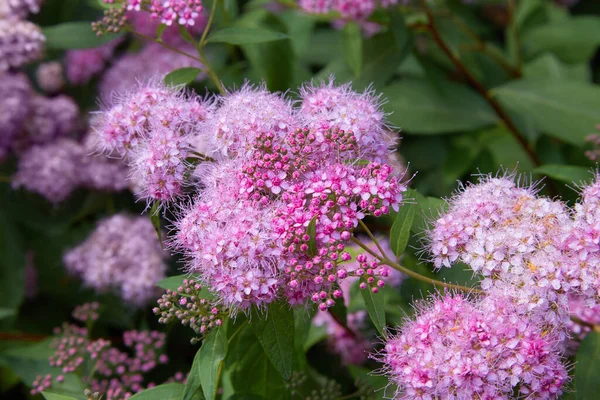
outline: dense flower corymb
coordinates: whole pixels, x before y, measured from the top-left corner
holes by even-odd
[[[37,60],[42,54],[45,37],[38,26],[28,21],[8,19],[0,19],[0,71],[5,71],[11,68],[16,68],[33,61]]]
[[[147,217],[134,217],[123,214],[117,214],[99,223],[96,229],[85,242],[68,252],[63,258],[68,271],[80,277],[85,285],[100,291],[114,290],[127,302],[140,306],[145,304],[155,296],[155,284],[164,277],[166,269],[164,261],[165,255],[162,250],[154,228]]]
[[[420,304],[415,319],[406,321],[398,333],[387,339],[384,350],[378,357],[384,364],[383,370],[398,387],[395,399],[434,399],[439,398],[460,400],[505,398],[552,399],[558,398],[562,392],[561,388],[568,379],[567,369],[560,356],[558,340],[556,336],[531,320],[523,319],[513,312],[511,305],[501,298],[490,298],[478,303],[458,295],[444,295]]]

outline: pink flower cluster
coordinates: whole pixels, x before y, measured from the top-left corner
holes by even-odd
[[[54,61],[46,62],[39,65],[36,71],[36,80],[39,86],[44,92],[52,94],[60,91],[64,87],[65,81],[63,75],[63,69],[61,63]]]
[[[116,291],[127,303],[139,306],[146,304],[155,296],[155,284],[165,276],[166,266],[164,261],[165,255],[162,250],[154,228],[147,217],[134,217],[123,214],[117,214],[100,222],[93,233],[81,244],[64,255],[64,262],[69,272],[80,277],[85,285],[102,292],[107,291]]]
[[[359,95],[346,86],[337,87],[331,82],[317,86],[308,85],[302,91],[302,100],[296,108],[278,94],[269,93],[264,87],[255,88],[246,86],[217,100],[217,107],[199,127],[200,139],[205,139],[205,152],[216,159],[215,163],[202,163],[195,172],[203,188],[192,205],[186,208],[176,223],[177,233],[173,246],[190,257],[189,269],[200,277],[225,305],[236,310],[269,303],[283,295],[291,305],[313,300],[323,310],[334,304],[334,299],[343,296],[336,284],[351,276],[361,276],[369,290],[377,291],[390,271],[373,261],[349,272],[342,263],[352,258],[345,249],[359,220],[368,215],[380,216],[399,206],[405,188],[397,171],[385,162],[395,142],[385,126],[384,115],[378,107],[378,99],[368,92]],[[349,105],[362,112],[345,119],[341,117]],[[318,109],[316,102],[327,98],[327,112]],[[356,163],[361,158],[365,164]]]
[[[9,19],[0,19],[0,72],[9,70],[11,68],[16,68],[40,58],[42,54],[45,37],[38,26],[28,21],[11,18]]]
[[[41,195],[54,204],[61,202],[68,198],[74,190],[80,187],[106,191],[119,191],[128,188],[128,169],[120,160],[92,154],[94,150],[90,148],[89,139],[85,139],[83,144],[68,138],[60,138],[47,144],[34,145],[20,154],[17,171],[12,180],[13,188],[23,188]]]
[[[123,336],[123,345],[130,351],[124,351],[111,345],[110,341],[101,338],[94,340],[90,338],[88,330],[73,324],[64,324],[62,328],[55,328],[55,338],[51,345],[55,352],[49,358],[50,366],[60,368],[61,374],[56,377],[56,382],[62,382],[66,373],[83,373],[91,371],[92,375],[84,376],[83,380],[91,392],[103,394],[103,399],[112,400],[123,400],[153,384],[145,381],[145,375],[149,373],[159,365],[167,362],[168,358],[163,352],[165,345],[166,334],[155,331],[124,331]],[[52,375],[37,377],[32,388],[32,394],[38,393],[52,386]],[[89,306],[84,305],[83,308],[96,309],[95,305]]]
[[[349,21],[357,22],[362,28],[365,33],[369,36],[378,32],[381,27],[377,24],[367,20],[379,6],[385,8],[398,4],[399,0],[381,0],[383,1],[374,0],[299,0],[298,3],[301,9],[308,13],[317,14],[327,14],[333,12],[338,13],[341,18],[333,24],[337,27],[342,27]]]
[[[568,372],[560,353],[560,335],[539,320],[521,318],[511,301],[505,298],[489,296],[478,302],[462,297],[461,295],[436,296],[419,304],[414,319],[408,319],[395,335],[391,335],[386,341],[384,350],[375,357],[384,364],[383,371],[398,388],[394,398],[401,399],[509,399],[513,398],[542,399],[556,399],[562,394],[561,388],[568,380]]]
[[[151,83],[119,98],[113,107],[102,114],[97,134],[102,146],[110,152],[116,152],[125,158],[132,171],[131,178],[137,188],[140,197],[147,200],[168,201],[180,196],[186,183],[186,176],[190,171],[190,165],[186,160],[193,149],[193,143],[198,133],[198,126],[206,117],[212,105],[185,93],[181,89],[170,88],[157,83]]]
[[[101,46],[96,48],[72,50],[67,51],[65,58],[66,74],[69,83],[75,85],[81,85],[86,83],[94,76],[101,72],[112,56],[116,48],[121,42],[118,38]]]
[[[26,18],[28,14],[34,14],[39,12],[42,0],[3,0],[0,4],[0,19],[9,18],[9,17]]]
[[[138,12],[134,10],[127,12],[126,16],[134,31],[150,37],[155,37],[158,28],[162,21],[153,17],[150,13]],[[182,45],[184,41],[179,31],[177,24],[166,27],[162,33],[161,39],[168,44],[177,46]],[[206,25],[206,15],[202,12],[198,12],[196,17],[193,20],[193,24],[189,24],[185,27],[191,35],[198,35],[202,33]]]
[[[150,13],[151,18],[170,27],[174,23],[183,26],[194,26],[203,9],[202,0],[197,0],[122,0],[128,12],[139,12]],[[120,0],[103,0],[108,4],[120,3]]]
[[[203,65],[198,61],[191,59],[184,55],[173,52],[165,52],[163,47],[157,44],[149,44],[137,53],[129,53],[124,55],[117,59],[103,75],[99,85],[99,89],[100,97],[109,103],[115,94],[130,92],[136,89],[140,82],[146,82],[154,78],[162,79],[170,72],[177,69],[189,67],[193,67],[203,69]],[[178,44],[177,48],[189,54],[194,54],[196,50],[190,44]],[[197,79],[203,79],[206,74],[200,73]]]
[[[13,145],[15,139],[22,130],[29,110],[29,100],[31,93],[31,89],[27,79],[23,74],[0,73],[0,125],[2,128],[0,131],[0,161],[9,153]]]

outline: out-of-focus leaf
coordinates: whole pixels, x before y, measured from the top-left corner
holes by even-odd
[[[502,105],[518,114],[529,115],[540,130],[554,137],[576,145],[582,145],[586,136],[600,120],[600,88],[593,85],[577,82],[554,81],[518,80],[492,90],[492,95],[498,98]]]
[[[217,43],[218,42],[236,45],[253,44],[262,43],[281,40],[290,38],[287,34],[258,27],[239,27],[229,27],[215,32],[209,35],[207,42]]]
[[[590,80],[590,69],[588,65],[584,63],[572,65],[567,65],[557,58],[554,54],[547,53],[524,65],[523,76],[529,80],[571,80],[575,81],[586,82]]]
[[[0,198],[0,305],[4,311],[2,319],[4,324],[10,317],[10,313],[16,314],[17,310],[24,298],[25,276],[25,249],[22,236],[18,227],[15,222],[9,216],[10,208],[5,207],[4,203]],[[0,196],[5,195],[0,191]]]
[[[187,85],[195,81],[198,76],[202,71],[201,69],[193,67],[185,67],[173,71],[166,75],[164,79],[165,84],[173,86]]]
[[[566,165],[556,165],[549,164],[538,167],[533,171],[537,174],[544,175],[562,182],[570,184],[573,183],[578,183],[584,181],[588,181],[593,178],[593,175],[590,168],[580,166]]]
[[[131,400],[178,400],[182,399],[184,389],[184,385],[180,383],[167,383],[148,389],[141,391],[130,397]]]
[[[6,318],[16,315],[16,309],[12,308],[8,308],[0,307],[0,320]]]
[[[45,44],[47,48],[61,50],[78,49],[95,48],[107,43],[121,36],[121,34],[105,34],[99,37],[92,31],[91,22],[81,22],[68,22],[58,25],[45,27],[41,30],[46,38]]]
[[[388,98],[388,103],[384,105],[386,112],[392,113],[389,117],[390,122],[402,127],[406,134],[431,134],[450,133],[459,131],[479,129],[496,123],[498,118],[482,97],[462,85],[447,83],[449,90],[443,95],[426,81],[414,79],[415,80],[403,80],[384,88],[384,96]]]
[[[348,22],[343,29],[342,39],[345,61],[354,73],[355,77],[360,76],[362,70],[363,56],[362,52],[363,42],[361,29],[356,22]]]
[[[263,315],[256,315],[251,325],[257,337],[269,359],[285,380],[289,380],[292,374],[295,330],[294,329],[294,316],[292,311],[286,304],[276,303],[269,306],[268,312]]]
[[[563,60],[572,63],[578,63],[586,61],[590,59],[594,52],[600,44],[600,17],[594,16],[579,16],[565,19],[549,24],[542,24],[524,34],[522,40],[524,49],[530,54],[535,55],[545,52],[550,52],[555,54]]]
[[[600,380],[598,380],[596,372],[600,366],[600,334],[592,330],[584,339],[581,343],[577,352],[576,359],[577,363],[575,369],[575,389],[577,393],[577,399],[594,399],[600,391]]]

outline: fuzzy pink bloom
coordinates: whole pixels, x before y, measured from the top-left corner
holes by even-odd
[[[30,191],[38,193],[53,203],[58,203],[66,199],[81,181],[81,171],[79,167],[84,154],[80,144],[70,139],[62,138],[52,143],[44,145],[35,145],[21,155],[19,161],[18,168],[12,183],[15,188],[22,187]]]
[[[82,85],[88,82],[94,76],[101,72],[104,68],[107,62],[112,56],[116,47],[122,42],[118,39],[107,43],[97,48],[70,50],[66,53],[65,63],[66,67],[66,75],[69,82],[74,85]]]
[[[39,95],[33,95],[30,101],[30,113],[24,124],[25,135],[18,139],[18,147],[25,148],[35,144],[48,144],[60,137],[75,133],[79,115],[79,109],[74,100],[67,96],[61,95],[54,97],[47,97]]]
[[[324,14],[328,13],[332,11],[333,4],[333,0],[299,0],[299,4],[300,8],[309,13],[320,14]]]
[[[203,68],[201,63],[186,56],[172,52],[165,52],[164,48],[157,44],[152,44],[145,46],[139,53],[128,53],[118,59],[104,74],[100,82],[99,87],[100,97],[106,101],[108,101],[116,95],[134,90],[142,82],[146,82],[152,79],[162,79],[171,71],[182,68],[189,67]],[[179,49],[191,54],[195,54],[195,49],[190,44],[183,44],[178,46]],[[205,75],[202,72],[198,77],[199,80],[203,79]]]
[[[25,76],[20,74],[0,73],[0,127],[0,161],[6,155],[13,146],[15,138],[22,132],[26,117],[30,109],[30,99],[32,95],[32,90],[29,82]]]
[[[44,91],[48,93],[55,93],[61,90],[65,83],[63,75],[63,70],[62,66],[59,62],[53,61],[51,62],[47,62],[39,65],[36,71],[36,80],[40,88]]]
[[[28,14],[32,13],[34,14],[39,12],[41,4],[44,0],[3,0],[0,3],[0,18],[3,19],[12,17],[16,17],[20,19],[26,18]]]
[[[190,270],[199,274],[201,278],[221,300],[224,305],[238,309],[247,309],[251,304],[260,305],[267,304],[275,300],[280,284],[279,274],[285,263],[281,258],[282,249],[272,225],[273,213],[272,207],[253,208],[248,202],[236,201],[235,196],[222,189],[202,196],[187,210],[176,224],[177,229],[176,244],[192,260]]]
[[[155,284],[165,276],[166,266],[164,262],[165,255],[162,250],[153,226],[147,217],[134,217],[123,214],[118,214],[100,222],[95,230],[85,242],[68,252],[64,257],[64,262],[69,272],[80,277],[86,286],[91,287],[99,291],[115,291],[127,302],[140,307],[153,298],[156,292]]]
[[[557,399],[562,393],[561,387],[568,381],[568,374],[559,350],[557,338],[535,322],[522,318],[513,312],[512,305],[501,298],[488,298],[481,303],[476,303],[458,295],[445,295],[419,304],[415,318],[406,321],[397,334],[389,337],[384,350],[377,358],[384,364],[383,370],[398,387],[395,399],[422,399],[445,398],[451,399],[496,398],[506,398]]]
[[[199,130],[198,126],[209,116],[212,105],[208,102],[201,102],[197,98],[188,96],[180,89],[170,88],[157,83],[151,83],[121,97],[112,108],[107,111],[100,117],[96,130],[101,146],[110,152],[115,152],[127,157],[127,161],[132,170],[131,178],[140,197],[149,200],[168,201],[180,195],[185,184],[186,175],[191,169],[186,159],[198,140]]]
[[[322,140],[319,133],[332,128],[337,128],[353,135],[356,140],[357,146],[351,158],[360,158],[372,161],[386,162],[390,153],[394,150],[397,144],[397,139],[385,122],[385,114],[381,108],[381,99],[370,89],[363,93],[354,92],[349,84],[335,86],[334,80],[330,80],[326,85],[323,81],[319,86],[311,84],[303,86],[300,91],[302,100],[298,117],[305,126],[316,131],[318,140]]]
[[[263,84],[257,88],[247,84],[236,90],[218,99],[218,109],[206,122],[206,132],[213,144],[216,157],[234,157],[238,155],[245,156],[251,154],[255,140],[259,134],[272,133],[282,138],[288,132],[292,131],[295,127],[296,123],[290,102],[286,100],[278,93],[270,93]]]
[[[11,68],[17,68],[23,65],[39,59],[42,55],[45,38],[38,26],[28,21],[12,19],[0,19],[0,71],[5,71]]]

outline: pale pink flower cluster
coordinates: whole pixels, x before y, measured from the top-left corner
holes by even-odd
[[[43,46],[46,39],[42,33],[40,27],[28,21],[11,18],[9,19],[0,19],[0,72],[9,70],[11,68],[17,68],[23,65],[36,60],[42,56]]]
[[[103,113],[96,131],[102,147],[111,152],[116,152],[125,158],[132,171],[131,178],[138,190],[138,195],[145,200],[169,201],[183,194],[183,187],[186,183],[186,176],[190,171],[190,165],[186,160],[192,149],[194,140],[198,133],[198,126],[206,117],[211,107],[211,103],[201,101],[196,97],[185,93],[180,89],[170,88],[158,83],[151,83],[116,99],[113,107]]]
[[[29,82],[25,76],[21,74],[4,73],[0,72],[0,127],[0,161],[9,153],[13,146],[16,137],[22,132],[26,117],[29,111],[29,101],[31,94],[31,88]]]
[[[522,318],[507,298],[489,296],[479,301],[470,300],[459,294],[435,296],[418,304],[415,317],[406,321],[396,334],[390,336],[386,341],[384,350],[374,357],[384,364],[383,371],[397,387],[395,399],[519,399],[557,399],[562,393],[562,387],[568,380],[568,371],[560,352],[561,348],[559,335],[538,320]]]
[[[16,17],[21,19],[26,18],[30,14],[37,14],[40,10],[41,4],[44,0],[2,0],[0,3],[0,18]]]
[[[317,326],[325,326],[328,337],[327,344],[330,350],[340,356],[343,365],[353,364],[358,365],[364,364],[368,359],[368,353],[372,348],[372,344],[366,339],[361,330],[365,325],[365,321],[368,317],[365,310],[347,314],[347,326],[345,327],[338,322],[330,313],[324,312],[318,313],[313,319],[313,324]]]
[[[116,48],[122,41],[117,39],[96,48],[71,50],[67,51],[65,56],[66,76],[69,82],[74,85],[82,85],[88,82],[93,77],[101,72],[107,63],[112,57]]]
[[[61,64],[56,61],[50,61],[39,65],[36,71],[36,80],[40,88],[45,92],[50,94],[59,92],[64,87],[65,81],[63,75],[63,69]]]
[[[61,328],[56,328],[54,332],[56,336],[51,345],[55,352],[49,358],[50,366],[60,368],[61,374],[56,377],[56,382],[63,382],[66,377],[62,374],[74,373],[83,374],[92,373],[83,377],[85,385],[93,392],[101,393],[103,399],[112,400],[124,400],[147,387],[154,386],[151,382],[146,382],[146,375],[154,370],[160,364],[164,364],[169,360],[164,351],[166,334],[156,331],[124,331],[123,336],[123,344],[126,349],[122,350],[112,345],[110,341],[101,338],[94,340],[90,339],[88,330],[77,325],[64,323]],[[30,393],[36,394],[52,386],[53,375],[37,376]],[[96,311],[98,303],[91,303],[78,308],[75,314],[77,319],[89,321],[89,314]]]
[[[100,222],[93,233],[81,244],[65,254],[64,259],[65,266],[69,272],[81,278],[85,286],[93,288],[101,292],[114,291],[129,304],[140,306],[148,303],[156,294],[155,284],[165,276],[166,267],[165,256],[153,226],[147,217],[137,217],[124,214],[117,214]]]
[[[384,0],[380,1],[376,0],[299,0],[298,3],[301,9],[308,13],[317,14],[326,14],[334,12],[340,15],[340,19],[334,22],[334,26],[337,28],[343,27],[347,22],[352,21],[357,22],[361,27],[367,36],[377,33],[381,28],[378,24],[368,21],[368,19],[378,7],[387,8],[392,6],[398,4],[398,0]]]
[[[128,92],[134,90],[139,86],[139,82],[146,82],[154,78],[164,78],[168,73],[181,68],[192,67],[203,69],[203,65],[198,61],[192,59],[184,55],[173,52],[166,52],[162,46],[157,44],[149,44],[136,53],[128,53],[115,60],[111,66],[103,75],[99,84],[99,94],[102,99],[109,102],[115,94]],[[190,54],[194,54],[196,50],[190,44],[178,44],[177,48]],[[203,79],[206,74],[200,73],[197,79]]]
[[[129,185],[128,176],[129,172],[127,167],[118,159],[111,159],[103,155],[92,154],[94,150],[90,148],[89,139],[85,139],[83,143],[67,138],[59,138],[46,144],[34,145],[21,153],[18,162],[17,171],[12,180],[12,184],[14,188],[22,187],[30,191],[40,194],[52,203],[59,203],[67,199],[74,190],[80,187],[105,191],[120,191],[126,189]]]
[[[347,107],[350,98],[365,110],[375,103],[370,92],[359,95],[346,86],[336,87],[330,83],[317,87],[305,87],[303,100],[296,109],[280,95],[270,93],[263,87],[246,86],[217,100],[217,107],[200,127],[200,138],[205,138],[208,152],[217,162],[201,164],[196,171],[203,188],[193,204],[185,209],[176,225],[177,233],[174,246],[190,258],[189,270],[199,274],[202,280],[226,305],[236,309],[246,309],[251,305],[263,305],[283,296],[291,305],[313,301],[323,310],[334,304],[334,299],[342,297],[342,291],[336,288],[336,284],[351,276],[362,277],[364,288],[377,293],[390,271],[376,262],[358,259],[363,267],[348,271],[342,263],[352,258],[345,249],[359,220],[368,215],[381,216],[400,205],[405,187],[391,165],[379,163],[390,153],[393,142],[386,130],[382,111],[372,110],[382,118],[373,120],[371,115],[358,116],[343,121],[329,116],[341,114],[333,100],[328,103],[330,114],[320,114],[306,104],[311,96],[319,97],[319,91],[336,92],[340,108]],[[366,130],[361,117],[368,118],[379,126]],[[377,140],[384,140],[386,152],[382,150]],[[340,130],[337,123],[343,123],[346,130]],[[362,157],[364,164],[355,163]]]

